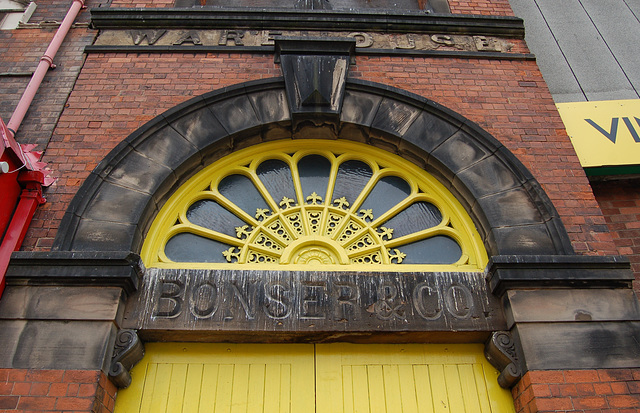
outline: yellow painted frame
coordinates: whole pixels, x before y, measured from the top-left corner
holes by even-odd
[[[241,249],[259,234],[255,229],[277,220],[289,231],[294,231],[287,223],[285,214],[305,215],[313,212],[322,217],[322,226],[331,214],[349,215],[342,220],[336,235],[349,222],[361,223],[362,228],[357,231],[357,236],[368,236],[373,245],[356,253],[376,252],[376,248],[383,248],[386,253],[378,254],[379,265],[362,264],[349,256],[346,263],[344,253],[325,237],[310,235],[306,217],[302,220],[307,234],[299,242],[310,247],[317,245],[333,264],[321,266],[323,270],[414,271],[482,271],[488,262],[487,255],[479,235],[466,210],[440,182],[420,168],[398,156],[377,148],[354,142],[339,140],[285,140],[259,144],[233,153],[209,165],[190,179],[175,192],[158,213],[146,237],[140,256],[147,267],[200,269],[205,268],[238,269],[238,263],[208,263],[172,262],[164,253],[164,246],[171,237],[180,232],[188,232],[210,238],[234,246],[224,253],[227,259],[247,260],[247,249]],[[323,155],[333,164],[326,194],[332,194],[339,164],[348,160],[362,161],[372,168],[373,176],[349,210],[357,211],[376,182],[383,177],[392,175],[403,178],[411,187],[411,195],[386,213],[368,222],[356,213],[346,213],[331,198],[314,200],[304,199],[296,165],[298,160],[310,154]],[[426,201],[435,205],[443,215],[442,222],[435,227],[395,239],[386,239],[374,229],[415,201]],[[462,249],[462,256],[458,262],[448,265],[408,264],[397,265],[403,258],[399,246],[435,235],[445,235],[455,240]],[[233,237],[193,225],[186,218],[187,207],[201,199],[212,199],[253,226],[252,233],[244,233],[238,228],[238,239]],[[273,215],[254,217],[236,207],[217,191],[218,182],[230,174],[240,174],[250,179],[266,201]],[[280,202],[273,199],[260,181],[255,171],[259,163],[269,159],[278,159],[287,163],[292,171],[297,199],[282,211]],[[297,250],[276,238],[271,244],[282,250],[287,270],[309,270],[309,266],[295,263]],[[242,269],[283,269],[282,265],[268,262],[274,251],[251,244],[268,260],[260,263],[242,263]]]

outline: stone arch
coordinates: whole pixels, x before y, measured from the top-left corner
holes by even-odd
[[[334,118],[311,112],[292,122],[283,77],[245,83],[199,96],[173,108],[152,120],[126,138],[103,159],[86,180],[70,204],[61,224],[54,246],[58,251],[140,251],[144,236],[157,212],[174,190],[204,166],[235,150],[269,140],[314,138],[354,140],[374,145],[410,160],[438,178],[468,210],[479,231],[489,255],[554,255],[573,254],[571,244],[557,212],[537,181],[518,159],[491,135],[464,117],[428,99],[394,88],[366,81],[348,80],[339,116]]]

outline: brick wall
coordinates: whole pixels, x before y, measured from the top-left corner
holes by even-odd
[[[490,132],[521,159],[543,186],[561,215],[577,253],[606,255],[618,253],[616,248],[546,86],[534,61],[476,59],[375,57],[357,56],[357,65],[351,67],[351,76],[390,85],[422,95],[448,107],[471,119]],[[26,250],[47,250],[51,246],[61,218],[75,192],[92,169],[115,145],[147,121],[166,110],[197,95],[244,81],[280,76],[281,72],[271,55],[227,54],[140,54],[111,53],[89,55],[55,131],[44,158],[59,179],[56,185],[47,191],[48,202],[39,208],[23,246]]]
[[[493,15],[508,16],[512,16],[514,15],[508,0],[449,0],[450,9],[452,13],[459,14]]]
[[[34,71],[62,21],[72,3],[70,0],[58,0],[56,1],[38,1],[36,9],[28,24],[24,28],[0,31],[0,74],[0,117],[7,123],[31,78],[29,74]],[[83,48],[93,42],[97,31],[88,29],[89,15],[88,11],[81,11],[75,21],[75,25],[68,34],[54,59],[55,69],[48,72],[16,136],[18,142],[38,144],[38,150],[44,150],[84,61]],[[97,7],[108,4],[108,0],[86,0],[87,7]]]
[[[599,182],[593,182],[591,185],[597,200],[601,208],[619,254],[627,257],[631,262],[632,270],[635,275],[634,289],[636,294],[640,294],[640,179]]]
[[[69,370],[36,370],[14,369],[0,369],[0,411],[45,412],[59,412],[66,411],[100,413],[109,413],[113,411],[115,400],[116,388],[101,371]]]
[[[640,411],[640,369],[604,369],[599,370],[541,371],[529,371],[517,385],[512,389],[517,413],[576,412],[585,412],[635,413]]]

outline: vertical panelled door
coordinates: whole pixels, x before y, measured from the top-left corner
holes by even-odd
[[[133,385],[118,394],[115,413],[141,412],[166,413],[185,412],[203,413],[238,412],[312,412],[323,413],[346,412],[456,412],[514,412],[510,391],[498,387],[497,380],[498,373],[484,358],[482,345],[474,344],[440,345],[433,344],[359,345],[342,343],[324,344],[261,344],[152,343],[147,345],[146,357],[132,370]]]

